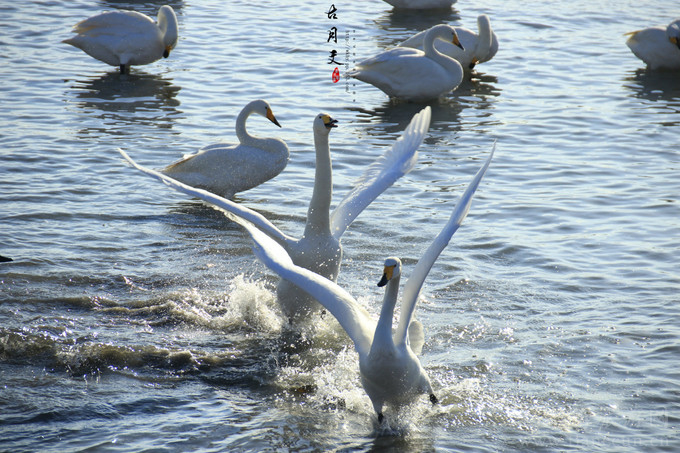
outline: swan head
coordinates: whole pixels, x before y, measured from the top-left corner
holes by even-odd
[[[333,119],[329,114],[321,113],[315,118],[313,128],[315,132],[328,134],[332,128],[337,127],[337,120]]]
[[[164,48],[163,57],[167,58],[176,45],[178,40],[178,25],[175,13],[172,7],[164,4],[159,10],[158,15],[158,28],[162,31],[163,35]]]
[[[446,24],[442,24],[433,27],[428,31],[425,38],[427,40],[430,36],[432,43],[437,38],[447,41],[451,42],[462,50],[465,50],[460,40],[454,27]]]
[[[390,257],[385,260],[383,274],[381,279],[376,286],[381,287],[386,285],[389,281],[395,278],[400,276],[401,270],[401,262],[399,258],[394,257]]]
[[[249,112],[256,113],[268,119],[273,123],[279,127],[282,127],[274,115],[271,107],[267,101],[263,100],[257,100],[250,103],[248,108]]]

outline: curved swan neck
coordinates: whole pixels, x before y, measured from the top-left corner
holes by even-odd
[[[239,141],[242,145],[255,146],[261,139],[257,137],[251,135],[247,132],[245,123],[247,119],[255,110],[254,103],[251,102],[242,109],[237,118],[235,128],[236,135]]]
[[[305,230],[305,234],[316,232],[321,232],[330,234],[330,225],[329,216],[332,193],[332,165],[329,146],[329,137],[327,131],[314,132],[314,140],[316,152],[316,160],[314,188],[307,215],[307,221]]]
[[[386,344],[393,344],[392,335],[392,328],[394,311],[398,295],[400,277],[398,274],[388,282],[386,288],[380,315],[376,328],[374,337],[373,346],[378,346]]]
[[[491,47],[492,43],[492,33],[488,16],[484,15],[480,15],[478,18],[478,36],[477,45],[475,51],[476,55],[486,55]]]
[[[462,66],[454,59],[438,51],[433,43],[439,38],[446,40],[445,29],[440,27],[436,27],[427,32],[424,38],[423,46],[423,50],[427,57],[433,60],[448,70],[453,74],[460,72],[462,75]]]
[[[164,45],[174,47],[178,38],[178,25],[176,17],[173,10],[166,5],[160,8],[157,18],[157,24],[163,36]]]

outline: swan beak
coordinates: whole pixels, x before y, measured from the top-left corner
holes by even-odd
[[[338,121],[334,119],[327,115],[324,115],[323,120],[325,126],[329,129],[336,127],[338,127],[337,124]]]
[[[669,37],[669,41],[673,44],[680,49],[680,40],[676,37]]]
[[[452,43],[457,46],[462,50],[465,50],[456,33],[455,35],[455,32],[452,41]]]
[[[394,265],[390,266],[386,266],[384,267],[384,271],[381,279],[378,283],[377,285],[378,287],[382,287],[386,285],[392,278],[395,267]]]
[[[163,51],[163,56],[164,58],[168,58],[170,54],[171,49],[172,51],[172,46],[166,46],[164,52]]]
[[[275,117],[273,113],[270,109],[267,109],[267,111],[266,118],[268,119],[276,125],[281,128],[282,127],[279,123]]]
[[[474,69],[474,68],[479,61],[477,58],[473,58],[469,65],[469,69]]]

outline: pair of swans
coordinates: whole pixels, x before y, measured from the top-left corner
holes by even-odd
[[[463,80],[464,72],[460,63],[453,58],[443,54],[434,47],[435,38],[447,41],[464,51],[455,29],[448,25],[443,24],[432,27],[424,34],[422,50],[406,47],[398,47],[390,49],[360,63],[348,73],[349,76],[374,85],[391,97],[408,101],[423,102],[435,99],[455,89]]]
[[[472,70],[476,64],[483,63],[492,59],[498,51],[498,40],[496,34],[493,32],[488,15],[482,14],[477,17],[478,33],[463,27],[454,27],[460,42],[463,48],[441,39],[435,40],[434,47],[441,53],[455,59],[460,63],[464,70]],[[401,43],[398,47],[407,47],[411,48],[422,49],[424,45],[425,37],[430,29],[418,33]]]
[[[237,117],[235,129],[239,145],[215,144],[204,147],[197,154],[188,155],[163,169],[163,173],[190,186],[203,189],[226,198],[232,198],[236,193],[245,191],[257,186],[273,178],[282,172],[287,165],[290,153],[284,141],[274,138],[261,138],[250,135],[246,130],[245,124],[248,117],[253,113],[258,114],[268,119],[277,126],[281,127],[268,103],[263,100],[256,100],[247,104]]]
[[[674,21],[665,27],[660,26],[647,28],[638,31],[627,33],[629,37],[626,42],[633,54],[646,63],[649,69],[680,69],[680,19]]]
[[[333,282],[305,268],[298,266],[283,247],[252,224],[241,218],[233,218],[248,231],[254,244],[253,249],[257,257],[269,268],[281,277],[307,292],[322,304],[337,320],[351,339],[359,356],[359,366],[362,385],[369,397],[381,423],[384,419],[383,408],[386,404],[399,406],[413,401],[418,395],[427,394],[434,405],[438,400],[434,393],[428,376],[416,355],[420,353],[424,340],[423,325],[414,318],[416,304],[425,279],[436,260],[469,212],[473,196],[489,166],[495,150],[495,144],[490,155],[475,176],[454,209],[447,223],[419,260],[404,287],[401,303],[399,322],[394,333],[392,329],[393,315],[397,300],[402,267],[401,261],[394,256],[385,260],[383,275],[378,285],[386,288],[380,315],[377,321],[345,290]]]
[[[178,38],[178,24],[174,10],[169,5],[164,5],[159,10],[156,23],[146,15],[133,11],[112,11],[93,16],[76,24],[73,29],[77,36],[62,41],[80,49],[92,57],[110,65],[119,67],[121,74],[129,73],[130,65],[145,65],[158,60],[162,57],[167,58],[176,45]]]
[[[352,222],[368,205],[399,178],[410,171],[417,161],[417,151],[429,127],[431,116],[431,107],[427,107],[414,116],[400,138],[383,155],[367,168],[356,184],[331,213],[330,208],[332,197],[332,166],[329,144],[329,132],[338,125],[328,114],[320,114],[315,117],[313,124],[316,163],[314,187],[307,214],[307,219],[303,236],[298,239],[285,234],[260,214],[234,202],[201,189],[191,187],[161,173],[136,164],[123,150],[118,150],[133,166],[175,189],[194,197],[199,198],[228,213],[229,217],[237,216],[250,222],[284,248],[296,265],[309,269],[329,280],[336,281],[339,272],[342,256],[341,237]],[[283,313],[291,322],[302,320],[321,308],[314,298],[287,280],[281,280],[277,286],[277,298]]]

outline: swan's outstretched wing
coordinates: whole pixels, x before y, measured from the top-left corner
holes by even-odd
[[[123,150],[119,148],[118,150],[127,161],[136,168],[149,175],[157,179],[176,190],[197,198],[201,199],[215,208],[224,212],[231,220],[238,221],[234,218],[237,216],[246,220],[252,223],[272,238],[281,244],[287,246],[296,240],[282,232],[262,215],[250,209],[226,199],[204,190],[191,187],[161,173],[138,164]]]
[[[258,259],[281,278],[287,280],[301,288],[321,303],[338,321],[353,341],[358,354],[368,354],[374,333],[376,324],[365,309],[359,305],[349,293],[333,282],[311,271],[295,265],[285,249],[251,224],[240,219],[234,219],[248,231],[254,243],[253,250]]]
[[[356,183],[354,188],[340,202],[331,215],[331,233],[338,241],[349,226],[366,207],[397,180],[412,169],[417,160],[417,150],[429,128],[431,117],[431,110],[428,106],[414,116],[402,135],[387,152],[371,164]]]
[[[495,151],[495,142],[492,151],[484,164],[477,173],[458,202],[446,225],[433,241],[419,261],[404,287],[402,298],[400,320],[394,336],[396,342],[405,342],[408,329],[423,283],[431,268],[443,249],[447,246],[451,238],[468,214],[474,194],[484,175],[490,163]]]

